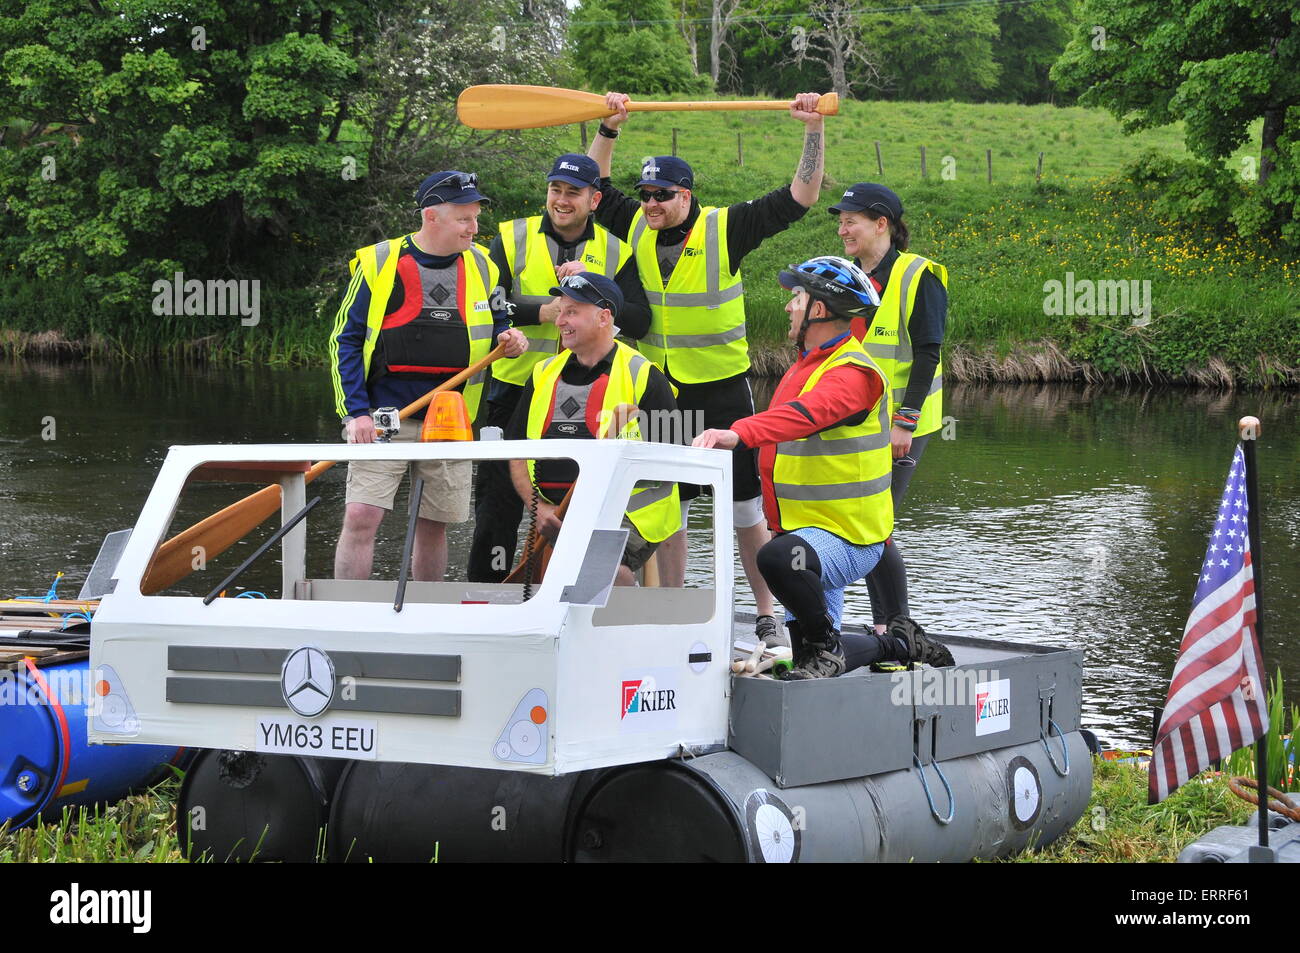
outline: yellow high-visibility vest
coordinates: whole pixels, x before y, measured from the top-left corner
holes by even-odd
[[[797,440],[778,443],[773,470],[773,492],[778,504],[781,529],[788,531],[815,525],[859,546],[885,541],[892,531],[894,516],[891,491],[892,452],[890,446],[890,420],[889,401],[884,395],[862,424],[840,426]],[[883,369],[864,352],[861,341],[850,335],[807,379],[800,393],[810,392],[825,373],[838,366],[853,365],[867,368],[879,375],[887,394],[889,380]]]
[[[747,346],[742,276],[731,268],[726,238],[727,208],[705,207],[701,210],[666,286],[663,282],[656,251],[657,232],[647,226],[643,210],[636,211],[629,234],[641,281],[650,304],[651,318],[649,331],[639,343],[639,350],[679,381],[692,384],[722,379],[745,372],[750,366]]]
[[[541,231],[542,215],[502,222],[499,226],[503,247],[513,280],[510,296],[512,302],[542,305],[552,301],[550,289],[559,285],[554,264],[558,256],[558,246],[553,237]],[[517,327],[529,340],[528,350],[518,358],[494,361],[492,372],[497,379],[516,385],[525,385],[537,363],[559,352],[559,333],[553,322],[522,326]],[[603,275],[613,280],[632,253],[631,247],[599,225],[594,225],[594,236],[578,250],[576,260],[584,265],[585,270]]]
[[[923,270],[928,269],[938,277],[945,289],[949,286],[946,267],[918,255],[900,252],[893,266],[878,309],[863,341],[869,353],[886,372],[890,381],[890,416],[902,405],[913,363],[913,350],[908,329]],[[914,436],[921,436],[939,429],[942,419],[942,361],[936,367],[930,390],[921,409],[921,414]]]
[[[660,543],[682,526],[678,485],[671,481],[640,481],[631,494],[626,513],[642,538],[651,543]],[[635,350],[616,340],[616,353],[613,359],[599,417],[601,421],[609,420],[619,404],[640,404],[650,375],[650,362]],[[528,439],[540,439],[544,433],[553,394],[565,365],[573,353],[565,350],[539,364],[533,372],[534,393],[529,407],[526,435]],[[644,439],[635,416],[618,435],[619,439]],[[535,460],[528,460],[530,480],[536,484]]]
[[[458,288],[458,304],[465,317],[468,338],[470,364],[485,357],[492,348],[494,323],[490,303],[490,293],[498,281],[497,269],[490,261],[487,250],[475,243],[460,255],[463,286]],[[353,277],[359,267],[371,294],[363,352],[364,373],[368,380],[373,356],[381,332],[389,299],[395,283],[403,236],[358,249],[349,266]],[[347,300],[339,312],[331,339],[332,365],[331,369],[337,409],[341,417],[346,415],[345,398],[337,363],[337,338],[347,318]],[[472,376],[462,390],[471,422],[476,419],[487,374],[486,369]]]

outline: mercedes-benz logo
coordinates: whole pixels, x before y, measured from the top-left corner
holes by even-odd
[[[313,717],[323,712],[332,701],[335,689],[335,671],[332,661],[326,653],[314,646],[304,646],[290,653],[283,664],[281,672],[281,688],[286,704],[296,713],[304,717]]]

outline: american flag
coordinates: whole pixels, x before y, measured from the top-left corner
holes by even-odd
[[[1151,761],[1148,803],[1156,804],[1211,763],[1257,740],[1268,727],[1262,659],[1254,630],[1256,619],[1254,577],[1247,530],[1247,502],[1244,453],[1239,443],[1235,453],[1200,576],[1172,678]]]

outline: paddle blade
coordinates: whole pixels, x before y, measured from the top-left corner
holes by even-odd
[[[478,129],[520,129],[548,127],[602,118],[612,115],[601,95],[570,89],[525,85],[479,85],[466,88],[457,99],[457,115],[464,125]]]

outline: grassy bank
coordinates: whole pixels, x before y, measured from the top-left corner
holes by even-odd
[[[1156,194],[1126,184],[1120,171],[1148,149],[1182,157],[1181,133],[1173,127],[1126,138],[1109,114],[1093,110],[1000,104],[847,103],[841,116],[828,120],[827,183],[818,209],[749,256],[744,263],[751,334],[761,368],[774,370],[785,361],[783,295],[773,277],[782,266],[814,255],[842,252],[828,208],[853,181],[883,180],[901,193],[912,230],[912,248],[948,266],[951,288],[947,373],[951,378],[1021,380],[1123,377],[1219,384],[1300,384],[1300,268],[1291,254],[1228,233],[1173,225],[1155,214]],[[236,318],[154,318],[127,319],[57,288],[30,289],[12,274],[0,281],[0,295],[8,302],[0,348],[36,350],[45,331],[116,357],[147,354],[249,363],[323,363],[332,310],[344,284],[346,252],[339,251],[336,278],[319,287],[265,293],[260,326],[243,329]],[[614,184],[630,188],[642,157],[671,150],[675,128],[678,150],[696,169],[698,196],[709,205],[744,201],[790,180],[797,160],[801,128],[781,113],[636,114],[617,143]],[[1137,282],[1150,314],[1087,314],[1087,299],[1062,302],[1065,313],[1051,314],[1048,282]],[[505,218],[538,210],[499,202],[493,213]],[[567,148],[581,148],[577,126],[559,136]],[[483,169],[486,191],[493,193],[493,169]],[[1095,297],[1092,311],[1119,303]],[[926,177],[921,174],[921,146],[926,152]],[[877,171],[876,141],[885,172]],[[1234,164],[1252,152],[1244,146]]]
[[[1147,776],[1144,771],[1126,764],[1094,759],[1093,795],[1087,810],[1070,832],[1042,851],[1021,854],[1012,861],[1059,863],[1092,862],[1173,862],[1182,848],[1216,826],[1248,823],[1255,809],[1229,792],[1222,776],[1191,782],[1157,807],[1146,805]],[[60,823],[0,834],[0,862],[56,862],[65,861],[118,862],[184,862],[175,831],[175,799],[179,784],[173,780],[146,794],[134,796],[99,812],[66,818]]]

